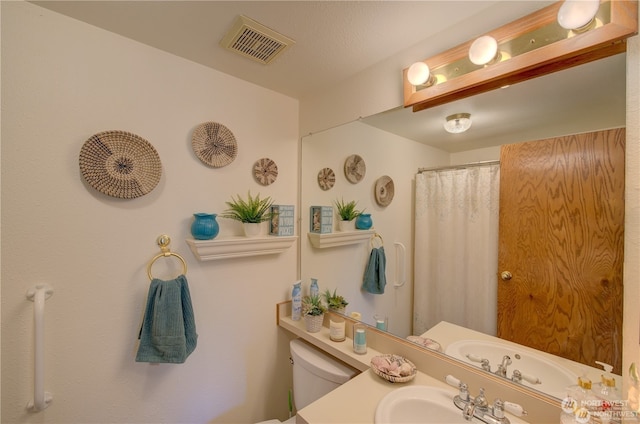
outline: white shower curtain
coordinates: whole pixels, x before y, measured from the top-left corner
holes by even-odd
[[[458,169],[427,171],[416,174],[415,246],[414,305],[413,334],[420,335],[442,320],[491,335],[496,335],[499,185],[499,164],[484,164]]]

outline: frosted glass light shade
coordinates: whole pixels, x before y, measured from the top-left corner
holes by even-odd
[[[481,36],[474,41],[470,47],[468,56],[471,62],[477,65],[485,65],[493,61],[498,54],[498,44],[494,37],[488,36]]]
[[[470,118],[472,116],[468,113],[460,113],[448,116],[447,117],[444,126],[445,130],[450,133],[461,133],[467,131],[471,126],[472,122]]]
[[[598,0],[565,0],[558,12],[557,19],[559,24],[564,28],[568,30],[576,30],[587,26],[593,19],[598,12],[600,1]]]
[[[425,84],[430,78],[430,72],[429,68],[427,64],[423,62],[416,62],[409,67],[407,74],[407,78],[410,83],[415,86]]]

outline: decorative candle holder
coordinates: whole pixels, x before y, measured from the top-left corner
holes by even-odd
[[[363,324],[354,324],[353,329],[353,351],[358,354],[364,354],[367,352],[366,335],[366,326]]]
[[[329,325],[330,333],[330,339],[335,342],[343,342],[346,338],[345,332],[345,328],[346,324],[344,318],[331,313],[330,320],[330,327]]]
[[[375,324],[376,328],[381,330],[383,331],[387,331],[388,327],[388,318],[387,316],[379,315],[375,314],[377,315],[374,315]]]

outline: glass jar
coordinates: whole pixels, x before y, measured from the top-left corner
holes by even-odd
[[[330,319],[330,324],[329,328],[330,332],[330,339],[335,342],[341,342],[346,339],[345,330],[345,326],[346,324],[344,318],[333,314],[331,314]]]

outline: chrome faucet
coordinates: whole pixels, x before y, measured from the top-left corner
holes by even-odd
[[[518,383],[522,383],[522,379],[530,383],[531,384],[542,384],[542,382],[538,377],[531,375],[525,374],[518,370],[519,369],[514,369],[512,375],[511,380],[514,382]]]
[[[517,416],[527,415],[527,413],[520,405],[509,402],[504,402],[500,399],[495,399],[492,405],[489,405],[484,393],[484,388],[480,389],[479,394],[475,397],[470,396],[467,385],[449,374],[444,380],[449,384],[459,389],[459,394],[454,397],[453,401],[455,406],[462,411],[463,417],[466,421],[470,421],[475,418],[487,424],[510,424],[509,419],[504,415],[505,411]]]
[[[485,371],[491,372],[491,369],[490,364],[488,359],[483,358],[481,361],[481,368]]]
[[[500,364],[495,372],[495,374],[506,378],[508,365],[512,364],[512,360],[511,360],[510,356],[506,355],[503,358],[502,363]]]
[[[506,419],[504,415],[504,402],[500,399],[495,399],[493,405],[493,416],[497,419],[502,421]]]
[[[471,398],[466,404],[463,409],[463,418],[468,421],[471,421],[476,415],[476,409],[478,409],[478,413],[483,413],[488,410],[488,403],[486,398],[484,395],[484,388],[481,388],[479,395],[474,398]]]
[[[466,356],[470,361],[475,362],[479,362],[482,369],[486,371],[491,372],[491,370],[490,363],[488,359],[477,356],[473,354],[467,354]]]
[[[513,372],[511,380],[516,383],[521,383],[522,379],[522,374],[519,370],[515,369]]]

